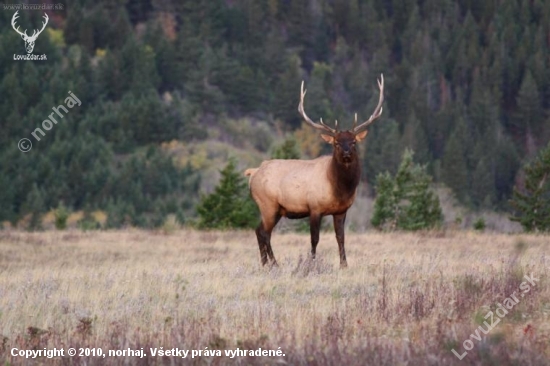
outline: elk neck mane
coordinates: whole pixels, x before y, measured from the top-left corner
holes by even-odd
[[[332,155],[329,167],[328,176],[332,183],[334,198],[347,199],[353,196],[359,183],[361,172],[359,160],[356,156],[350,162],[346,164],[337,161],[336,157]]]

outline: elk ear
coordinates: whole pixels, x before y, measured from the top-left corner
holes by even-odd
[[[367,136],[368,132],[366,129],[365,131],[359,132],[359,133],[355,135],[355,140],[358,142],[362,141],[366,136]]]
[[[332,144],[334,143],[334,137],[329,135],[323,134],[321,134],[321,136],[327,143]]]

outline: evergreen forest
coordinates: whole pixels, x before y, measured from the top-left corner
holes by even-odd
[[[384,115],[373,124],[361,149],[364,181],[372,195],[378,173],[396,174],[405,149],[413,149],[415,162],[425,165],[434,182],[449,187],[460,203],[474,210],[484,209],[513,212],[509,202],[516,185],[521,188],[525,180],[523,166],[533,160],[550,139],[550,0],[111,0],[105,1],[77,0],[64,3],[63,9],[46,10],[49,20],[43,33],[38,36],[32,54],[48,56],[46,60],[15,60],[13,56],[27,54],[23,39],[11,26],[15,10],[3,8],[0,15],[0,222],[25,222],[31,227],[40,227],[40,217],[60,206],[85,213],[82,223],[94,212],[106,213],[105,227],[158,227],[172,214],[181,223],[196,221],[200,196],[216,185],[197,161],[208,158],[186,150],[186,157],[176,156],[169,146],[222,142],[245,148],[247,155],[269,158],[278,138],[301,136],[302,122],[297,111],[300,84],[303,79],[308,90],[305,105],[310,118],[332,124],[337,119],[341,128],[350,128],[355,114],[365,121],[378,101],[377,79],[383,73],[385,81]],[[72,108],[37,141],[32,134],[52,112],[52,108],[64,104],[71,91],[82,103]],[[44,23],[44,10],[18,10],[17,26],[29,34]],[[32,141],[32,151],[22,152],[17,146],[22,137]],[[315,155],[299,147],[302,159]],[[239,169],[247,165],[234,156]],[[324,145],[316,153],[330,152]],[[216,169],[222,170],[231,157]]]

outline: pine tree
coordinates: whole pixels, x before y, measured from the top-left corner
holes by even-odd
[[[378,175],[376,190],[377,194],[374,209],[374,214],[371,222],[375,227],[380,228],[411,230],[416,230],[435,227],[441,223],[443,218],[438,197],[430,188],[431,178],[426,172],[426,167],[413,163],[413,152],[407,148],[404,153],[397,173],[393,179],[388,172]]]
[[[276,146],[272,154],[272,159],[300,159],[300,152],[298,148],[296,139],[293,137],[289,137],[280,145]]]
[[[256,206],[250,197],[248,190],[247,183],[243,176],[236,169],[236,163],[234,159],[231,159],[225,168],[220,172],[222,177],[214,192],[202,198],[196,209],[199,216],[198,226],[201,228],[222,229],[237,228],[251,228],[257,225],[258,214]]]
[[[400,154],[399,133],[397,122],[391,119],[383,121],[385,123],[374,124],[370,132],[369,137],[366,141],[366,145],[363,162],[364,166],[364,173],[369,182],[374,183],[376,176],[386,170],[393,174],[396,172],[399,165]]]
[[[236,78],[236,87],[232,92],[232,94],[228,94],[228,98],[233,98],[233,101],[242,107],[243,112],[249,112],[260,109],[262,107],[261,102],[261,98],[262,94],[257,83],[256,76],[253,71],[249,66],[241,66]]]
[[[64,36],[65,40],[68,45],[80,43],[79,34],[81,28],[83,24],[83,12],[82,7],[79,2],[75,2],[72,6],[67,8],[67,16],[65,22],[64,32]]]
[[[306,0],[301,1],[294,1],[290,2],[288,20],[289,42],[301,49],[300,56],[306,66],[311,65],[310,55],[311,56],[310,48],[313,40],[313,34],[314,24],[312,14],[310,7],[310,1]]]
[[[45,210],[44,198],[44,193],[42,189],[40,189],[36,183],[33,183],[32,190],[28,193],[26,201],[23,206],[23,213],[29,213],[31,214],[29,223],[27,229],[32,231],[42,229],[42,224],[41,217]]]
[[[468,154],[467,147],[468,140],[466,127],[464,120],[460,118],[457,125],[445,148],[442,164],[442,179],[454,192],[459,199],[464,202],[468,199],[469,183],[467,152]]]
[[[502,137],[497,145],[495,156],[495,188],[498,202],[505,202],[512,194],[514,183],[517,172],[520,167],[520,159],[516,147],[509,137]]]
[[[534,146],[530,146],[529,139],[540,134],[541,130],[540,128],[544,120],[544,116],[537,84],[530,71],[527,71],[523,79],[517,98],[518,109],[514,121],[515,132],[523,139],[522,143],[528,153],[533,151]]]
[[[491,207],[494,201],[494,177],[493,172],[489,163],[489,158],[485,157],[481,157],[472,175],[471,196],[473,204],[479,207]]]
[[[14,189],[10,183],[10,179],[4,173],[4,169],[0,169],[0,222],[7,220],[13,219],[13,203]]]
[[[111,200],[107,206],[107,210],[108,216],[106,224],[106,228],[110,229],[121,228],[130,225],[133,217],[135,216],[135,209],[131,203],[125,202],[120,200],[114,201]]]
[[[397,207],[398,198],[395,191],[395,183],[390,173],[386,171],[386,172],[378,174],[376,178],[376,198],[373,216],[371,220],[372,225],[377,228],[386,227],[390,229],[394,229],[397,227],[398,205]]]
[[[326,90],[330,90],[330,85],[331,69],[326,63],[315,62],[311,74],[311,78],[305,87],[307,90],[307,109],[308,115],[315,120],[321,118],[325,121],[333,121],[335,117],[331,109],[330,102],[330,97]]]
[[[274,112],[275,116],[283,121],[287,125],[290,127],[295,128],[299,127],[301,121],[297,109],[297,104],[299,100],[299,90],[301,78],[300,75],[300,69],[301,61],[299,56],[295,54],[288,57],[286,69],[281,76],[275,89],[274,106]]]
[[[401,140],[402,142],[402,146],[407,147],[414,151],[415,151],[416,160],[422,163],[428,163],[430,160],[429,142],[423,126],[420,120],[415,115],[413,110],[408,117],[406,122]]]
[[[524,190],[514,186],[513,197],[510,202],[517,214],[510,219],[520,223],[526,231],[550,231],[550,142],[545,148],[541,150],[535,161],[525,167],[526,180]]]

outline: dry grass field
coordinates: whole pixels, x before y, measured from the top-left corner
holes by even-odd
[[[77,231],[28,233],[6,230],[0,232],[0,362],[4,365],[35,364],[83,365],[110,364],[162,365],[183,364],[210,365],[240,364],[339,365],[550,365],[550,291],[548,284],[550,269],[550,237],[452,232],[347,234],[348,269],[340,270],[336,243],[332,233],[322,233],[316,261],[308,260],[309,235],[273,233],[273,248],[280,265],[275,269],[261,268],[254,232],[203,232],[182,230],[170,234],[133,230],[106,232],[83,232]],[[110,350],[144,350],[145,357],[85,356],[28,359],[12,355],[13,350],[69,349],[100,348],[105,355]],[[501,319],[494,315],[494,328],[485,334],[478,329],[491,320],[486,316],[515,292],[518,302]],[[149,348],[220,351],[223,356],[153,356]],[[279,350],[285,356],[225,356],[225,350]],[[526,274],[537,278],[528,293],[519,289]],[[467,352],[460,361],[451,350],[461,355]]]

